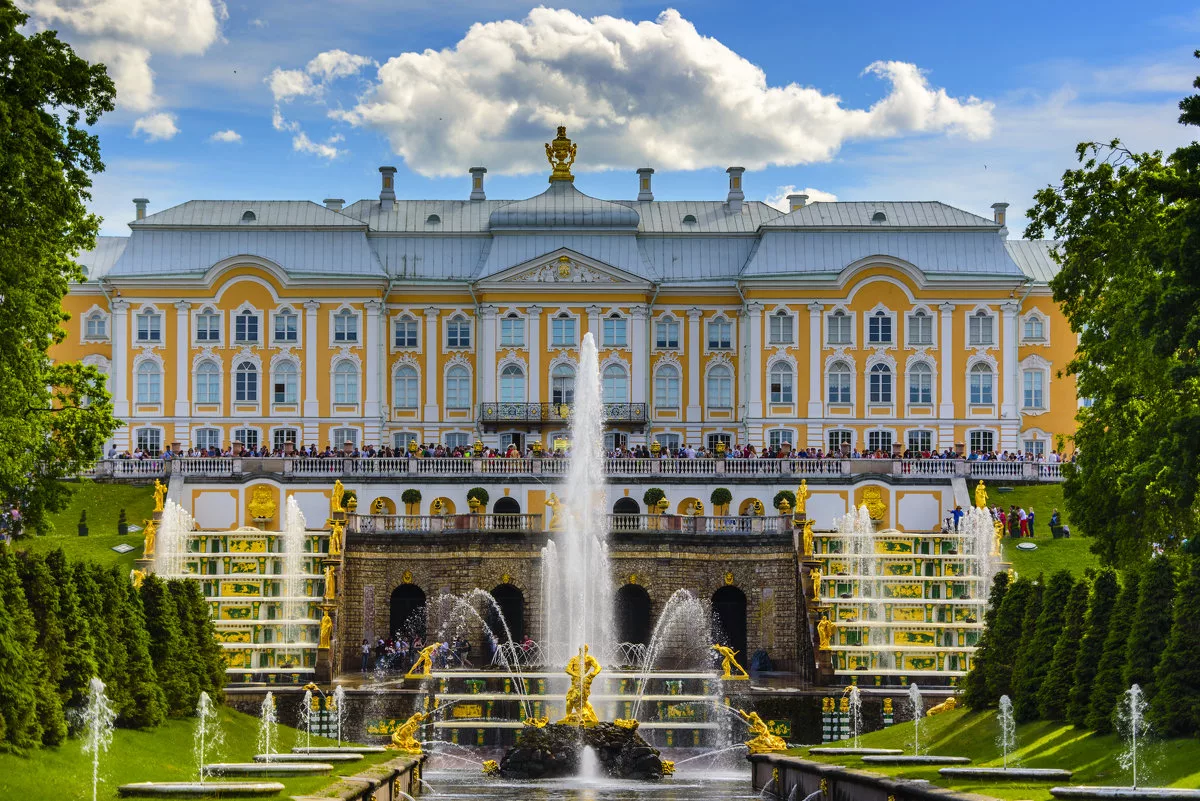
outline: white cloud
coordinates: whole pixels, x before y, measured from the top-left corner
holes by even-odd
[[[352,54],[339,49],[320,53],[307,64],[306,69],[309,74],[321,76],[325,82],[354,75],[372,63],[371,58]]]
[[[778,186],[775,192],[768,195],[763,201],[769,205],[785,212],[789,211],[788,195],[795,194],[803,194],[808,196],[808,202],[836,202],[838,198],[835,194],[810,187],[799,189],[794,185]]]
[[[120,108],[139,113],[148,111],[157,106],[159,101],[154,92],[154,73],[150,66],[151,52],[144,47],[124,43],[113,40],[96,40],[80,44],[78,49],[82,55],[92,61],[104,62],[116,87],[116,103]]]
[[[321,91],[321,87],[313,82],[309,76],[300,70],[284,70],[276,67],[268,76],[266,80],[276,102],[285,102],[297,97],[318,95]]]
[[[467,162],[493,165],[503,173],[516,174],[545,169],[539,146],[560,123],[582,143],[577,169],[607,169],[667,159],[672,169],[692,169],[738,163],[751,169],[830,160],[847,141],[923,133],[946,133],[972,139],[988,138],[993,128],[992,104],[975,98],[954,98],[932,85],[916,66],[900,62],[875,62],[866,71],[891,85],[887,95],[867,109],[844,108],[839,97],[797,84],[771,86],[762,70],[715,39],[703,36],[675,10],[666,10],[654,21],[635,22],[609,16],[587,19],[569,11],[536,8],[524,19],[475,24],[453,48],[402,53],[379,68],[376,83],[347,111],[331,111],[332,118],[381,131],[412,169],[429,176],[457,174]]]
[[[314,142],[301,130],[292,138],[293,150],[312,154],[330,160],[334,159],[346,152],[333,146],[342,140],[341,135],[336,135],[322,143]]]
[[[132,133],[145,135],[148,141],[169,140],[179,133],[173,114],[162,112],[138,118],[135,122]]]
[[[235,143],[243,141],[241,135],[232,129],[225,129],[213,133],[209,138],[209,141],[225,143]]]
[[[368,65],[373,63],[370,58],[349,53],[339,49],[320,53],[310,60],[303,71],[298,69],[288,70],[277,67],[267,76],[266,81],[277,103],[288,102],[297,97],[320,97],[332,81],[355,75]]]
[[[255,18],[250,21],[250,25],[256,28],[261,29],[267,27],[268,23],[264,20],[260,18]]]

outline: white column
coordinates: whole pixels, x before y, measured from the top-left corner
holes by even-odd
[[[821,319],[824,305],[819,302],[808,303],[809,315],[809,392],[807,416],[810,420],[808,425],[809,433],[808,438],[810,446],[819,447],[822,440],[819,424],[812,422],[823,417],[823,397],[821,387],[821,379],[823,372],[821,361]],[[817,434],[815,446],[812,440],[814,430]]]
[[[939,306],[941,316],[939,374],[940,378],[939,407],[939,416],[944,420],[952,420],[955,416],[953,390],[953,378],[956,370],[952,347],[953,337],[953,315],[955,307],[954,303],[946,302]]]
[[[498,402],[497,379],[497,306],[487,305],[479,308],[479,363],[478,370],[480,374],[477,381],[478,391],[478,400],[482,403]]]
[[[688,389],[688,404],[686,410],[686,421],[691,422],[699,422],[701,418],[701,355],[703,348],[703,343],[701,337],[701,320],[702,310],[697,307],[692,307],[687,310],[688,322],[687,349],[688,365],[687,369]]]
[[[381,302],[373,299],[364,302],[365,312],[364,333],[365,337],[364,348],[366,353],[364,423],[366,427],[373,428],[377,438],[381,406],[381,385],[380,378],[381,356],[378,339],[380,335],[380,316]]]
[[[1018,412],[1018,374],[1019,370],[1018,355],[1018,305],[1014,300],[1002,304],[1001,346],[1002,352],[1000,371],[1003,395],[1003,404],[1001,410],[1001,449],[1012,450],[1016,448],[1020,423]]]
[[[112,320],[112,365],[111,390],[113,401],[113,414],[117,419],[127,420],[130,410],[128,389],[129,377],[129,323],[128,316],[129,302],[116,299],[111,302]]]
[[[586,308],[588,321],[588,332],[592,333],[597,349],[602,348],[602,344],[600,326],[600,317],[601,307],[597,305],[591,305]]]
[[[175,358],[176,374],[174,413],[175,418],[186,418],[190,416],[188,381],[190,372],[189,365],[189,311],[191,303],[180,300],[173,305],[176,310],[176,354]],[[185,420],[176,419],[176,427],[186,424]],[[176,430],[175,439],[181,439]]]
[[[305,314],[304,343],[305,364],[304,369],[304,390],[303,411],[305,431],[305,436],[315,442],[318,436],[317,421],[311,418],[319,417],[320,411],[318,396],[318,365],[317,358],[320,347],[318,340],[318,312],[321,304],[313,299],[304,303]]]
[[[763,304],[755,302],[747,305],[748,352],[744,367],[747,378],[749,405],[748,403],[748,424],[752,421],[760,421],[763,416],[763,374],[762,316]]]
[[[648,353],[646,345],[647,307],[643,306],[633,306],[630,311],[630,318],[629,344],[632,354],[631,395],[631,403],[647,403],[648,371]]]
[[[425,319],[425,334],[422,346],[425,357],[423,377],[426,389],[426,396],[423,414],[423,419],[427,426],[440,420],[437,398],[437,389],[440,382],[437,365],[440,351],[439,340],[439,310],[435,307],[428,307],[424,309]],[[430,435],[427,427],[427,437]]]
[[[527,340],[529,358],[528,391],[528,400],[533,403],[542,402],[540,386],[541,370],[540,325],[540,318],[543,308],[536,306],[531,306],[526,309],[528,321]]]

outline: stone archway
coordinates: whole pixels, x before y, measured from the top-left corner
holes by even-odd
[[[628,497],[621,497],[615,501],[612,510],[613,514],[632,514],[636,515],[641,513],[641,508],[636,499]]]
[[[496,529],[520,529],[520,522],[516,516],[521,514],[521,504],[514,498],[505,496],[496,500],[493,507],[493,514],[497,515],[512,516],[510,517],[497,517],[495,524]]]
[[[415,635],[425,639],[427,624],[426,593],[414,584],[401,584],[392,592],[390,600],[389,637],[404,636],[411,641]]]
[[[712,596],[713,639],[718,642],[723,642],[738,652],[738,661],[748,668],[750,655],[746,653],[747,645],[747,600],[743,591],[735,586],[727,585],[717,590]]]
[[[649,644],[652,629],[651,610],[651,600],[647,591],[638,584],[628,583],[621,586],[617,591],[615,599],[615,626],[618,642],[645,645]]]
[[[525,600],[522,591],[516,586],[506,583],[492,589],[491,594],[504,618],[503,624],[500,620],[496,609],[489,605],[485,617],[487,625],[499,642],[495,645],[489,641],[484,641],[482,649],[487,658],[486,664],[492,662],[497,645],[505,644],[510,634],[513,643],[519,646],[525,634]],[[506,622],[508,631],[506,635],[504,624]]]

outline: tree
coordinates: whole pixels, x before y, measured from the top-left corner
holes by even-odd
[[[473,498],[479,501],[480,508],[484,511],[486,511],[489,498],[489,493],[485,488],[479,487],[475,487],[468,490],[467,495],[468,501]]]
[[[710,501],[713,507],[714,512],[719,509],[724,509],[732,500],[732,494],[729,489],[723,487],[719,487],[714,489],[710,495]]]
[[[795,505],[795,494],[790,490],[785,489],[777,492],[773,499],[773,505],[775,509],[780,509],[784,500],[786,500],[790,508],[794,509]]]
[[[118,713],[117,725],[133,728],[145,728],[159,725],[165,719],[166,701],[158,680],[149,651],[150,642],[140,595],[121,568],[115,566],[109,569],[93,566],[93,576],[102,597],[102,613],[108,646],[104,653],[110,660],[100,668],[102,679],[107,669],[110,679],[108,688],[114,707]]]
[[[413,507],[418,507],[422,499],[422,495],[420,491],[414,488],[410,488],[403,491],[401,498],[406,507],[406,511],[411,514],[413,511]]]
[[[1027,578],[1019,578],[1008,588],[988,637],[991,641],[990,651],[994,656],[984,662],[988,697],[998,699],[1003,695],[1013,696],[1014,692],[1014,672],[1024,638],[1025,615],[1030,606],[1040,603],[1040,586]]]
[[[643,501],[648,513],[655,513],[657,503],[665,497],[665,493],[661,488],[655,487],[650,487],[643,493]]]
[[[56,549],[45,557],[46,566],[58,591],[60,625],[64,635],[62,673],[58,685],[63,704],[68,708],[79,708],[85,704],[91,678],[97,675],[98,671],[91,625],[83,609],[74,578],[74,571],[61,549]]]
[[[1098,573],[1094,581],[1086,620],[1073,674],[1067,716],[1067,720],[1078,728],[1085,728],[1093,688],[1103,654],[1104,644],[1108,634],[1109,623],[1119,590],[1116,574],[1109,568]]]
[[[1071,688],[1087,611],[1089,590],[1088,582],[1082,578],[1072,587],[1063,612],[1062,627],[1049,662],[1049,668],[1039,689],[1038,711],[1042,719],[1057,721],[1066,720]]]
[[[43,557],[37,554],[25,552],[18,555],[16,561],[26,601],[33,616],[36,634],[36,645],[41,654],[43,667],[51,684],[57,689],[62,679],[64,662],[65,634],[60,618],[59,597],[58,589]]]
[[[1129,628],[1138,603],[1139,587],[1139,573],[1132,570],[1125,572],[1125,579],[1111,614],[1109,625],[1091,694],[1090,705],[1086,719],[1086,727],[1100,734],[1113,732],[1113,715],[1117,702],[1126,688],[1122,686],[1122,673],[1125,662],[1126,647],[1129,637]]]
[[[184,717],[194,710],[199,694],[199,682],[192,670],[189,644],[185,639],[175,604],[165,582],[151,573],[143,582],[140,593],[145,615],[145,625],[149,640],[149,651],[158,681],[166,700],[167,713],[172,717]]]
[[[988,666],[991,662],[1003,660],[1003,655],[996,649],[996,628],[1001,606],[1009,588],[1009,577],[1007,573],[1001,572],[994,577],[985,614],[985,625],[972,661],[972,669],[965,678],[964,703],[974,709],[984,709],[997,702],[999,696],[992,696],[988,690]]]
[[[1026,237],[1059,239],[1055,257],[1061,267],[1050,286],[1079,342],[1068,371],[1077,377],[1079,394],[1093,402],[1078,412],[1075,441],[1079,458],[1077,469],[1066,468],[1065,503],[1073,520],[1094,537],[1093,548],[1107,564],[1135,564],[1145,560],[1154,541],[1171,550],[1200,531],[1200,519],[1194,513],[1200,479],[1200,274],[1200,144],[1193,142],[1164,158],[1162,153],[1133,153],[1116,141],[1083,143],[1076,148],[1080,167],[1064,172],[1061,185],[1047,187],[1036,193]],[[1200,125],[1200,94],[1180,102],[1182,125]]]
[[[1030,616],[1026,617],[1025,641],[1020,652],[1018,667],[1014,674],[1014,716],[1019,723],[1037,719],[1040,688],[1046,676],[1052,654],[1062,629],[1064,607],[1073,586],[1073,581],[1069,572],[1064,570],[1054,574],[1047,583],[1043,591],[1036,619],[1030,624]]]
[[[1156,691],[1155,671],[1166,644],[1166,640],[1172,626],[1171,608],[1175,592],[1174,583],[1174,565],[1168,557],[1160,556],[1151,561],[1141,573],[1138,602],[1131,624],[1122,678],[1125,689],[1135,683],[1140,685],[1147,702],[1152,701]]]
[[[15,566],[15,559],[5,548],[0,548],[0,750],[21,753],[37,746],[41,741],[41,730],[38,718],[35,668],[36,636],[32,615],[27,607]]]
[[[174,580],[169,582],[169,588],[176,603],[177,610],[187,641],[185,647],[192,652],[199,690],[207,692],[216,703],[222,701],[226,665],[222,649],[215,636],[215,631],[209,614],[208,605],[197,582],[188,580]]]
[[[113,105],[114,87],[103,66],[86,63],[51,31],[26,36],[21,29],[29,18],[9,0],[0,0],[0,142],[0,267],[0,296],[4,299],[0,321],[0,439],[5,446],[0,454],[0,499],[20,509],[23,528],[41,532],[49,527],[45,513],[63,508],[71,491],[61,480],[91,466],[116,423],[102,373],[75,362],[51,361],[47,349],[64,339],[62,302],[70,281],[83,277],[71,256],[94,245],[100,219],[86,211],[92,174],[102,170],[98,137],[89,130]]]
[[[104,590],[94,576],[102,570],[92,563],[78,560],[71,564],[71,578],[79,603],[79,613],[92,644],[92,654],[95,667],[95,675],[105,682],[109,698],[113,699],[120,684],[113,669],[114,656],[112,635],[104,615]]]
[[[1172,627],[1161,659],[1156,669],[1156,693],[1151,703],[1150,720],[1154,730],[1164,737],[1194,737],[1200,734],[1200,558],[1190,558],[1188,573],[1181,583],[1175,602]]]

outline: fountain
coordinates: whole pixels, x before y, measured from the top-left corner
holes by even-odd
[[[277,714],[274,696],[272,692],[267,692],[260,708],[260,719],[258,739],[258,749],[264,761],[270,763],[276,741],[277,729]]]
[[[999,701],[997,720],[999,727],[997,742],[1001,752],[1002,767],[953,767],[940,769],[939,774],[948,778],[993,779],[999,781],[1044,780],[1069,780],[1073,771],[1062,769],[1036,768],[1009,768],[1009,757],[1016,744],[1016,728],[1011,699],[1006,695],[1002,695]]]
[[[908,695],[909,705],[913,723],[913,756],[920,756],[920,728],[921,720],[925,713],[923,700],[920,689],[916,683],[911,683],[908,690]]]
[[[157,527],[153,557],[153,569],[156,574],[165,578],[177,578],[187,574],[184,565],[187,548],[188,536],[194,527],[192,515],[172,499],[165,502]]]
[[[947,765],[966,764],[970,762],[969,758],[952,756],[926,755],[921,753],[920,738],[921,720],[927,715],[921,690],[916,683],[911,683],[908,689],[908,702],[913,724],[913,753],[909,755],[869,755],[861,757],[864,763],[870,763],[900,765]],[[953,709],[954,705],[949,703],[952,698],[940,709]],[[928,714],[934,714],[942,710],[936,708],[929,710]]]
[[[343,739],[342,735],[346,694],[344,687],[340,685],[335,688],[332,698],[333,700],[333,708],[335,719],[335,728],[338,747],[342,746]]]
[[[107,751],[111,745],[116,714],[106,695],[104,682],[94,676],[90,681],[86,707],[83,714],[83,752],[91,755],[92,789],[92,800],[97,801],[100,778],[99,768],[101,754]]]
[[[302,699],[299,714],[299,720],[302,728],[305,732],[305,748],[311,748],[313,721],[312,707],[314,702],[314,697],[311,689],[306,689]]]
[[[201,692],[196,709],[196,723],[194,739],[194,750],[197,767],[197,774],[199,782],[204,782],[206,777],[205,768],[210,752],[215,752],[219,750],[223,741],[223,734],[219,725],[219,721],[215,706],[206,692]]]

